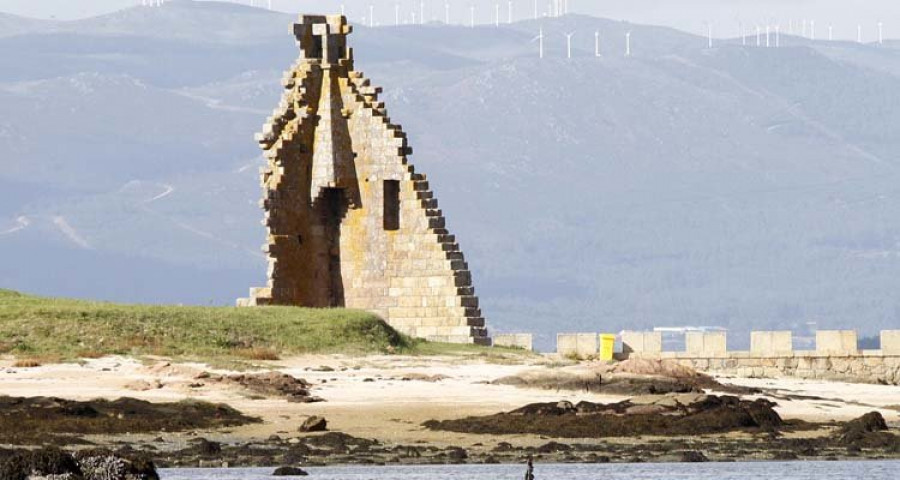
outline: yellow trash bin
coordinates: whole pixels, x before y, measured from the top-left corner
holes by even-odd
[[[613,360],[614,356],[615,343],[616,339],[616,335],[612,334],[599,334],[600,344],[600,360]]]

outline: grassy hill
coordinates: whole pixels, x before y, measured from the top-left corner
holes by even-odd
[[[176,356],[206,358],[242,358],[263,360],[304,353],[335,353],[366,354],[393,351],[404,353],[439,353],[453,349],[404,337],[376,316],[362,311],[339,309],[315,309],[288,307],[244,308],[129,305],[38,297],[0,289],[0,353],[30,358],[70,359],[115,354]],[[460,350],[471,350],[477,347],[460,346]]]

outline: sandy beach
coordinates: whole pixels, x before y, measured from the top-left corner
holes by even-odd
[[[272,435],[287,437],[299,435],[296,427],[312,414],[327,418],[329,429],[398,444],[465,445],[498,443],[495,436],[430,431],[420,425],[430,419],[444,420],[509,411],[529,403],[558,401],[612,403],[628,397],[573,391],[560,391],[491,384],[496,379],[531,372],[579,372],[594,368],[590,363],[566,365],[550,357],[532,357],[509,364],[480,358],[388,356],[357,357],[316,355],[261,362],[261,366],[304,379],[313,385],[310,393],[325,400],[317,403],[291,403],[284,399],[255,395],[237,386],[205,381],[202,372],[224,374],[237,373],[195,363],[178,363],[162,359],[105,358],[30,368],[15,368],[9,359],[0,364],[0,394],[19,397],[51,396],[75,400],[134,398],[157,402],[194,399],[227,404],[246,414],[261,418],[264,422],[221,431],[196,433],[220,441],[264,439]],[[776,411],[785,419],[799,419],[813,422],[846,421],[879,410],[889,423],[900,423],[900,387],[784,379],[719,378],[722,383],[758,388],[765,393],[753,397],[767,398],[777,403]],[[535,436],[522,435],[502,438],[525,446],[545,441]]]

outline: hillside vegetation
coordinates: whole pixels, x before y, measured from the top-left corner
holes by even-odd
[[[900,323],[900,221],[900,134],[900,50],[885,46],[781,36],[780,48],[760,48],[737,39],[715,41],[666,28],[576,15],[473,28],[435,24],[372,28],[357,24],[350,41],[360,70],[380,88],[390,118],[406,129],[416,171],[425,174],[470,266],[483,311],[492,329],[535,332],[539,347],[550,348],[558,331],[593,332],[692,326],[724,326],[736,348],[749,348],[749,330],[857,329],[866,337]],[[161,8],[132,8],[116,14],[67,22],[0,22],[0,104],[0,284],[53,295],[130,303],[223,304],[265,279],[258,170],[263,160],[253,135],[285,93],[280,78],[300,54],[287,28],[296,16],[215,2],[168,2]],[[544,59],[533,39],[542,29],[546,38]],[[632,55],[625,58],[625,38],[631,32]],[[570,60],[565,34],[575,32]],[[594,32],[600,32],[600,57],[596,57]]]
[[[425,343],[402,336],[377,316],[361,311],[341,309],[316,309],[285,307],[247,308],[128,305],[31,296],[8,290],[0,290],[0,353],[24,357],[68,359],[115,354],[179,356],[205,358],[216,357],[270,360],[285,355],[309,353],[336,353],[365,354],[392,351],[411,353],[432,351]]]

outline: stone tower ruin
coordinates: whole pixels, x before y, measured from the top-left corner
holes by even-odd
[[[490,343],[467,265],[454,237],[446,230],[445,221],[424,174],[416,173],[407,156],[411,154],[404,131],[389,120],[384,103],[377,100],[381,89],[371,85],[361,72],[354,71],[352,50],[346,43],[352,28],[343,16],[304,16],[292,27],[302,55],[284,77],[285,95],[257,139],[269,164],[261,169],[267,240],[263,248],[268,257],[268,286],[251,289],[250,298],[237,300],[239,306],[283,305],[358,308],[379,314],[398,330],[411,336],[452,343]]]

